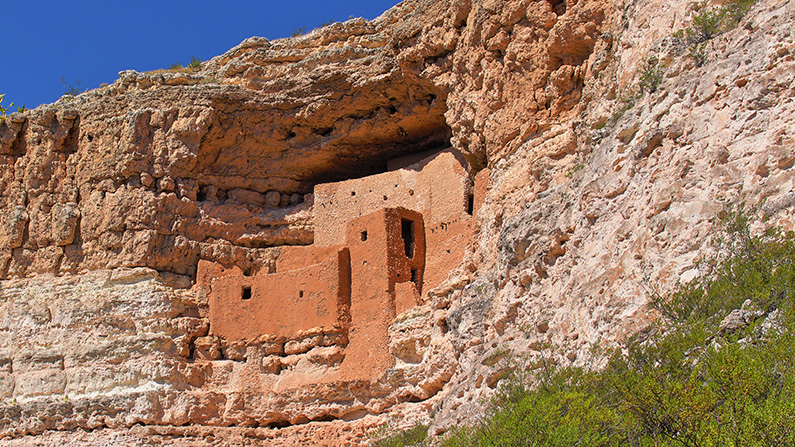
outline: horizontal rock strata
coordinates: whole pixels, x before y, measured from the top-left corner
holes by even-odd
[[[484,403],[512,372],[542,357],[555,363],[599,367],[603,361],[593,346],[620,347],[657,318],[648,297],[701,277],[698,260],[709,254],[719,212],[739,202],[766,218],[764,225],[795,229],[795,7],[791,0],[760,0],[737,26],[709,40],[703,61],[689,55],[689,45],[673,34],[691,23],[695,7],[687,0],[406,0],[372,22],[356,18],[289,39],[251,38],[192,72],[123,72],[114,84],[7,118],[0,125],[0,443],[9,445],[81,443],[163,444],[363,445],[373,436],[423,423],[434,436],[483,417]],[[434,284],[388,320],[379,354],[389,365],[370,380],[323,380],[339,369],[348,341],[342,330],[311,331],[284,338],[224,339],[210,330],[210,289],[195,278],[200,260],[234,268],[248,278],[275,272],[282,253],[316,243],[314,186],[348,179],[347,186],[369,185],[367,177],[411,164],[448,146],[461,155],[471,221],[456,241],[460,262],[426,274]],[[330,188],[318,201],[330,204],[348,190]],[[337,234],[337,222],[316,234]],[[426,236],[449,222],[427,225]],[[640,82],[657,74],[654,86]]]

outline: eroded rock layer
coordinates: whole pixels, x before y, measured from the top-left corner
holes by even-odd
[[[795,229],[795,2],[759,0],[737,27],[708,40],[709,53],[695,59],[674,32],[690,25],[695,7],[687,0],[407,0],[370,23],[358,18],[283,40],[250,39],[192,72],[123,72],[114,84],[7,118],[0,123],[0,441],[9,445],[78,443],[167,444],[362,445],[385,423],[390,431],[422,422],[436,435],[481,417],[484,402],[517,363],[543,356],[561,364],[600,365],[594,345],[620,345],[657,317],[648,305],[650,290],[664,292],[700,276],[696,261],[709,252],[717,214],[729,203],[757,205],[769,225]],[[235,329],[236,308],[222,308],[231,295],[257,309],[257,324]],[[266,320],[258,300],[274,288],[288,290],[293,301],[272,301],[281,315]],[[446,176],[423,170],[444,155],[455,159]],[[385,240],[383,260],[362,244]],[[334,289],[308,281],[310,276],[333,276]]]

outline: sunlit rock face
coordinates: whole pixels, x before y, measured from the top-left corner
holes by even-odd
[[[425,423],[435,435],[483,416],[484,403],[512,370],[543,356],[557,363],[600,367],[602,360],[594,346],[618,347],[655,320],[648,296],[701,277],[697,260],[710,252],[716,217],[728,203],[756,206],[768,225],[795,229],[795,39],[792,1],[760,0],[738,27],[710,40],[711,52],[697,64],[673,33],[690,22],[693,10],[689,1],[407,0],[371,22],[357,18],[283,40],[249,39],[195,71],[123,72],[114,84],[0,121],[0,443],[8,445],[119,444],[222,445],[363,445],[379,433]],[[649,57],[659,60],[659,85],[640,91],[638,82],[649,70]]]

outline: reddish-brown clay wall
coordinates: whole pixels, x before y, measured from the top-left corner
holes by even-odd
[[[489,170],[480,171],[471,185],[459,153],[448,149],[400,170],[366,178],[315,186],[315,244],[307,247],[282,247],[274,273],[247,277],[239,270],[201,261],[198,282],[211,285],[210,300],[211,333],[229,340],[251,339],[263,336],[291,340],[315,329],[319,332],[336,331],[347,335],[344,357],[337,373],[328,376],[327,380],[367,380],[376,378],[395,363],[388,349],[388,328],[396,316],[421,303],[424,292],[442,283],[452,269],[460,265],[472,236],[477,211],[482,206],[488,181]],[[251,299],[241,300],[242,287],[251,287]]]
[[[348,379],[369,379],[377,377],[384,369],[392,366],[395,362],[388,350],[388,328],[396,314],[396,283],[411,282],[411,269],[415,270],[415,279],[420,285],[424,269],[425,245],[422,215],[416,212],[401,208],[397,209],[384,209],[351,221],[347,224],[346,243],[350,251],[351,269],[351,295],[349,343],[346,349],[346,356],[341,366],[341,374]],[[406,247],[403,235],[403,221],[413,222],[413,257],[406,256]],[[409,305],[401,294],[401,308]]]
[[[432,224],[449,220],[466,211],[468,184],[468,178],[463,159],[457,151],[450,149],[435,154],[428,158],[406,168],[358,179],[354,179],[341,182],[317,185],[314,191],[315,201],[314,205],[315,243],[318,247],[344,244],[346,235],[345,230],[348,222],[381,209],[400,207],[417,211],[423,214],[426,224]]]
[[[276,261],[276,273],[300,269],[307,266],[321,263],[337,255],[337,253],[341,246],[326,246],[322,247],[314,245],[308,246],[285,246],[280,248],[280,254]]]
[[[231,340],[252,339],[265,335],[280,339],[290,339],[298,337],[303,332],[315,330],[330,331],[341,326],[344,308],[349,300],[346,280],[348,273],[347,255],[344,251],[324,262],[288,272],[258,275],[249,277],[240,274],[217,276],[211,283],[210,306],[210,333]],[[243,299],[246,287],[250,292],[250,299]]]
[[[484,168],[475,177],[473,186],[467,196],[467,211],[452,215],[449,219],[430,225],[426,228],[427,248],[427,255],[423,291],[431,290],[446,280],[450,272],[461,264],[468,246],[471,242],[476,221],[474,217],[478,212],[483,204],[488,186],[489,170]]]
[[[490,169],[486,168],[476,174],[474,181],[473,196],[474,194],[474,210],[473,214],[476,215],[484,203],[489,183]]]
[[[467,246],[471,239],[472,227],[472,218],[463,215],[449,221],[439,223],[426,229],[428,249],[426,261],[426,271],[424,289],[429,291],[446,280],[450,272],[460,264],[464,256]]]
[[[388,352],[387,322],[394,318],[394,309],[391,302],[388,268],[388,251],[384,213],[380,211],[351,221],[347,226],[347,245],[350,251],[351,273],[351,320],[345,359],[341,366],[341,374],[346,379],[367,379],[376,376],[394,363]]]
[[[404,208],[384,209],[384,218],[387,231],[387,243],[389,251],[387,254],[390,284],[390,292],[394,292],[394,283],[413,281],[420,291],[422,287],[426,260],[426,244],[424,223],[422,214]],[[411,257],[408,253],[407,244],[411,245]],[[410,235],[405,232],[407,226],[411,227]]]
[[[397,315],[401,314],[415,307],[419,304],[420,297],[419,292],[414,282],[408,281],[410,282],[398,283],[395,286],[395,306]]]

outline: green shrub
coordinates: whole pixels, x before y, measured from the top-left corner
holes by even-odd
[[[727,20],[728,20],[730,25],[734,25],[738,24],[749,10],[750,10],[757,0],[729,0],[723,6]]]
[[[733,29],[737,25],[756,2],[758,0],[728,0],[721,6],[708,6],[707,2],[695,3],[695,12],[689,26],[675,33],[674,36],[692,45],[700,44],[711,39],[721,33]]]
[[[202,60],[192,55],[188,64],[184,66],[180,63],[176,62],[172,64],[168,67],[167,71],[174,72],[180,72],[185,73],[196,72],[201,69]],[[156,73],[164,71],[162,70],[157,70],[150,73]]]
[[[568,178],[572,178],[576,172],[577,172],[585,168],[585,165],[582,163],[577,163],[567,172],[566,177]],[[601,126],[604,127],[604,125]]]
[[[647,58],[640,72],[639,87],[642,91],[647,91],[651,93],[656,91],[663,78],[664,72],[664,68],[656,56],[652,56]]]
[[[373,447],[393,447],[416,446],[424,446],[429,426],[420,424],[413,427],[379,439],[373,443]]]
[[[2,102],[5,96],[5,94],[0,94],[0,121],[4,120],[7,116],[8,111],[13,107],[13,103],[9,104],[7,108],[2,105]]]
[[[699,7],[698,11],[694,15],[691,24],[687,31],[689,40],[694,43],[700,43],[711,39],[721,31],[723,22],[725,15],[724,8],[720,7],[706,7],[703,2]]]
[[[692,45],[689,52],[689,56],[693,59],[694,63],[697,67],[701,67],[705,64],[707,60],[706,43],[696,44]]]
[[[612,355],[607,366],[598,373],[577,368],[553,368],[547,363],[540,364],[531,376],[538,385],[531,387],[529,377],[513,377],[495,398],[483,423],[476,427],[463,427],[453,430],[443,442],[444,446],[486,446],[505,445],[544,446],[763,446],[795,444],[795,244],[795,234],[773,230],[761,235],[751,235],[749,215],[730,209],[722,214],[721,224],[726,236],[715,241],[720,256],[704,261],[701,267],[712,272],[704,279],[685,286],[668,298],[654,297],[653,304],[664,315],[652,336],[643,342],[636,341]],[[729,313],[742,308],[749,313],[744,325],[733,330],[721,330],[720,323]]]
[[[201,69],[202,60],[194,56],[191,56],[191,61],[187,64],[186,68],[191,69],[189,70],[197,71]]]

